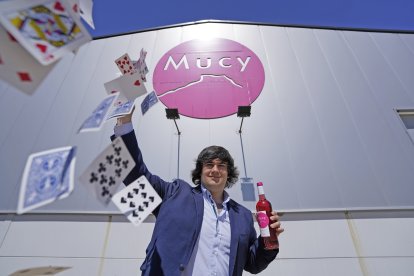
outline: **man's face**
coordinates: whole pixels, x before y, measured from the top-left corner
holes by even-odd
[[[209,162],[203,164],[201,176],[201,181],[210,192],[222,192],[224,189],[227,181],[228,173],[227,168],[227,164],[222,162],[221,160],[217,158]]]

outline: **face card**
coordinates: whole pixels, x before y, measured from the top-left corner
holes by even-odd
[[[72,51],[87,42],[91,40],[90,36],[77,15],[66,1],[54,0],[16,0],[14,1],[4,1],[0,2],[0,20],[3,25],[31,55],[43,65],[47,65],[52,63],[67,53]]]
[[[141,176],[136,180],[120,191],[113,196],[112,200],[114,203],[127,218],[136,226],[143,222],[148,215],[160,204],[162,200],[149,182],[145,176]]]
[[[107,120],[118,117],[126,115],[131,113],[133,109],[134,105],[134,101],[128,101],[124,103],[114,107],[112,111],[108,114],[107,119]]]
[[[158,102],[158,99],[154,91],[153,91],[146,96],[141,104],[141,108],[142,114],[143,115],[155,104]]]
[[[44,267],[36,267],[19,270],[9,275],[10,276],[26,276],[45,275],[54,275],[60,272],[70,269],[71,267],[48,266]]]
[[[93,131],[99,131],[106,120],[109,113],[111,109],[119,94],[119,92],[117,93],[111,94],[107,96],[102,100],[98,106],[92,113],[84,122],[78,131],[78,133],[82,132]]]
[[[127,53],[115,60],[115,62],[119,69],[123,75],[128,74],[135,72],[135,70],[132,62],[128,54]]]
[[[121,137],[116,137],[112,142],[87,168],[80,177],[80,181],[90,189],[98,200],[100,202],[104,205],[108,205],[112,198],[118,187],[133,168],[135,166],[135,162],[130,154]]]
[[[0,79],[15,87],[22,92],[29,95],[33,94],[39,86],[53,69],[55,64],[44,66],[42,65],[29,54],[19,43],[12,34],[8,33],[0,24]]]
[[[66,2],[67,2],[70,9],[72,9],[72,11],[80,17],[80,11],[79,11],[80,9],[79,4],[80,0],[66,0]]]
[[[32,154],[31,154],[27,161],[22,178],[17,213],[21,214],[31,210],[50,203],[56,200],[67,197],[73,190],[74,186],[75,147],[63,147]]]

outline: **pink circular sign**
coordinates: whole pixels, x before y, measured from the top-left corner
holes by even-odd
[[[169,108],[178,108],[179,113],[192,118],[209,119],[228,116],[236,113],[239,106],[251,105],[260,94],[264,85],[265,78],[263,65],[255,53],[245,46],[229,39],[217,38],[210,40],[191,40],[183,43],[173,48],[163,55],[156,65],[153,77],[153,87],[160,101]]]

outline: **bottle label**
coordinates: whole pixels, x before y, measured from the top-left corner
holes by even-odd
[[[260,233],[262,237],[270,237],[269,224],[269,219],[266,213],[266,211],[258,211],[257,214],[257,219],[260,229]]]

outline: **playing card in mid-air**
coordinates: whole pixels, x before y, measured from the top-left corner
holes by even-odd
[[[126,53],[114,61],[123,75],[128,74],[135,72],[135,70],[132,62],[128,54]]]
[[[81,16],[89,26],[93,29],[95,29],[93,18],[92,16],[93,12],[93,1],[91,0],[80,0],[79,3],[79,12]]]
[[[114,107],[117,107],[126,103],[129,100],[121,93],[120,88],[117,82],[115,81],[118,79],[114,79],[114,80],[104,83],[104,86],[106,91],[108,95],[111,94],[118,93],[119,91],[119,95],[114,103]]]
[[[107,120],[118,117],[126,115],[131,113],[133,109],[134,105],[134,101],[127,101],[127,102],[120,104],[114,107],[107,117]]]
[[[140,56],[138,60],[134,64],[135,70],[140,74],[141,78],[145,83],[146,81],[146,75],[149,71],[149,70],[146,64],[145,60],[147,53],[143,48],[142,48],[140,52]]]
[[[160,204],[162,200],[149,182],[145,176],[142,176],[124,188],[113,196],[112,200],[122,213],[136,226],[143,222],[148,215]]]
[[[31,276],[50,275],[56,275],[56,274],[69,269],[72,267],[47,266],[43,266],[45,267],[36,267],[23,269],[16,271],[8,276]]]
[[[106,121],[108,113],[112,110],[111,109],[119,94],[120,93],[115,93],[107,96],[102,100],[98,106],[92,113],[84,122],[80,128],[78,132],[95,131],[100,129],[105,121]]]
[[[91,40],[90,36],[77,15],[70,6],[69,2],[57,0],[17,0],[13,1],[0,1],[0,20],[3,25],[31,55],[43,65],[48,65],[55,61],[67,53],[76,49],[85,43]]]
[[[116,191],[119,186],[135,165],[134,161],[123,141],[120,137],[115,138],[111,144],[102,151],[99,155],[88,167],[82,174],[80,177],[80,181],[88,188],[103,205],[108,205]]]
[[[158,102],[158,99],[154,91],[153,91],[146,96],[141,104],[141,108],[142,114],[143,115],[155,104]]]
[[[28,159],[22,176],[17,213],[21,214],[33,209],[50,203],[56,200],[67,197],[73,190],[74,186],[74,182],[75,148],[69,146],[45,151],[37,153],[31,154]]]
[[[56,65],[56,63],[46,66],[41,65],[37,60],[22,47],[12,34],[8,33],[0,24],[0,78],[9,84],[13,86],[22,92],[29,95],[33,94]]]
[[[108,82],[104,84],[105,88],[108,93],[116,92],[120,92],[126,99],[130,101],[134,101],[138,97],[143,95],[147,93],[146,88],[138,72],[134,72],[132,73],[123,75]]]

